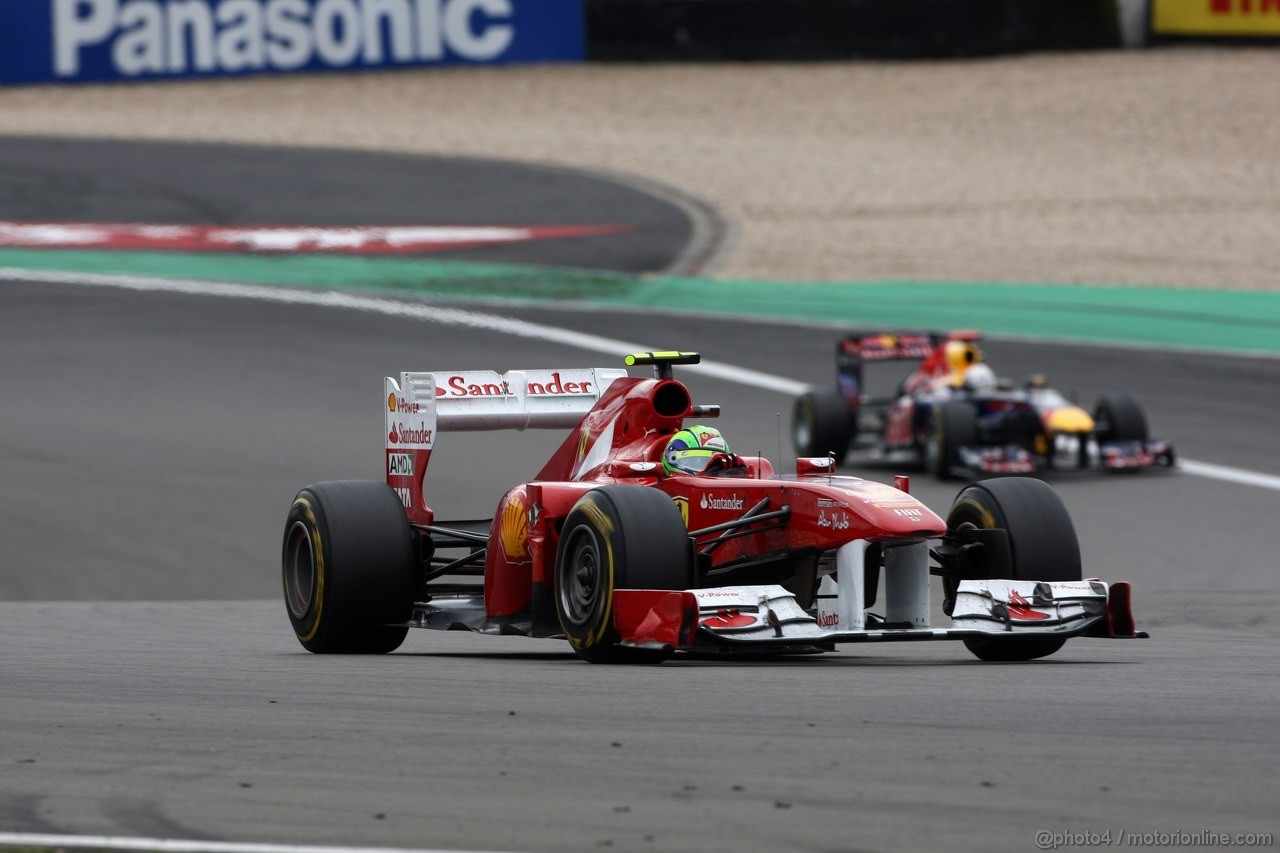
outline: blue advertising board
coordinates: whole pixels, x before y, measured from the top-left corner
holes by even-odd
[[[81,82],[392,67],[583,60],[585,48],[583,0],[0,0],[0,83]]]

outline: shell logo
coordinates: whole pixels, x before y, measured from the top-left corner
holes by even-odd
[[[674,497],[673,501],[680,513],[683,522],[686,528],[688,528],[689,520],[689,506],[687,497]]]
[[[523,493],[518,492],[512,495],[505,505],[500,522],[500,540],[504,554],[511,562],[527,559],[528,517]]]
[[[395,412],[397,407],[397,398],[395,394],[391,393],[388,397],[388,407],[390,412]]]

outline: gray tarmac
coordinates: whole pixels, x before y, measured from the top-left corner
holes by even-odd
[[[678,269],[716,251],[723,227],[711,212],[674,189],[638,179],[624,180],[578,169],[472,158],[261,146],[0,136],[0,218],[20,221],[138,223],[269,226],[382,226],[386,225],[507,226],[610,225],[624,229],[620,233],[458,249],[431,255],[452,260],[594,268],[640,273]]]
[[[580,663],[560,642],[416,632],[399,653],[381,658],[314,657],[300,651],[274,602],[0,604],[3,747],[0,751],[0,825],[15,830],[203,839],[516,850],[1033,850],[1037,831],[1275,831],[1275,641],[1241,630],[1169,629],[1148,642],[1072,642],[1057,656],[1036,666],[982,665],[949,643],[882,649],[778,662],[675,661],[660,667],[604,668]]]
[[[580,664],[560,642],[413,631],[401,652],[384,658],[311,657],[294,641],[278,595],[279,535],[291,496],[308,481],[381,475],[381,376],[407,369],[604,365],[602,356],[487,332],[330,309],[59,285],[1,282],[0,328],[0,830],[285,842],[534,850],[1032,850],[1036,832],[1276,831],[1280,580],[1273,545],[1280,493],[1172,472],[1054,479],[1077,523],[1089,574],[1135,581],[1135,612],[1150,641],[1072,641],[1057,657],[1032,665],[982,665],[955,644],[871,647],[788,661],[679,660],[656,668],[612,669]],[[986,351],[1001,373],[1043,372],[1087,401],[1104,390],[1137,390],[1146,402],[1154,431],[1191,458],[1278,473],[1272,408],[1280,361],[991,342]],[[814,383],[830,382],[833,332],[767,324],[513,308],[506,314],[644,343],[700,349],[708,357]],[[531,476],[560,438],[556,433],[443,435],[428,476],[428,498],[443,516],[487,515],[507,484]],[[737,450],[775,456],[790,400],[771,392],[700,377],[689,381],[697,400],[725,405],[721,426]],[[915,477],[913,491],[941,510],[959,488]],[[886,479],[898,469],[858,464],[850,470]]]

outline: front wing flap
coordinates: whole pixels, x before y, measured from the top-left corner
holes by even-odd
[[[966,469],[987,474],[1005,475],[1014,474],[1036,474],[1050,467],[1058,469],[1099,468],[1110,471],[1173,466],[1175,457],[1172,447],[1166,442],[1157,440],[1096,442],[1076,436],[1058,435],[1054,440],[1051,456],[1038,454],[1016,444],[963,446],[957,449],[960,465]],[[1081,441],[1088,442],[1081,448]]]
[[[837,643],[941,640],[1090,636],[1112,638],[1146,637],[1133,628],[1129,583],[1107,584],[1101,581],[1051,582],[1000,580],[977,580],[960,582],[950,629],[872,624],[865,629],[850,630],[821,625],[818,618],[800,606],[792,593],[777,585],[726,587],[686,591],[616,590],[614,596],[613,620],[623,646],[687,650],[734,651],[827,647]]]
[[[1172,466],[1175,459],[1173,449],[1168,443],[1158,440],[1147,441],[1107,442],[1098,442],[1098,463],[1106,470],[1121,470],[1159,466]]]
[[[1008,475],[1013,474],[1036,474],[1046,466],[1043,458],[1018,445],[994,445],[990,446],[961,446],[958,450],[961,466],[967,469],[988,474]]]

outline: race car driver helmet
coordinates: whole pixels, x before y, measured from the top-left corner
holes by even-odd
[[[669,476],[678,474],[697,475],[703,472],[712,458],[719,454],[727,454],[731,452],[727,443],[719,430],[713,427],[695,425],[684,428],[673,435],[665,447],[662,458],[663,472]]]
[[[998,380],[993,370],[987,364],[979,363],[969,367],[964,373],[964,383],[966,388],[977,394],[989,394],[995,392],[998,386]]]
[[[945,344],[944,353],[946,364],[950,371],[951,384],[956,387],[963,386],[965,378],[965,373],[969,368],[982,362],[982,354],[977,344],[972,341],[958,340],[952,340]]]

